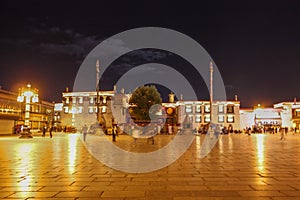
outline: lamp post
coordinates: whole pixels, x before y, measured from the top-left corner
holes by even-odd
[[[30,131],[30,105],[31,103],[35,103],[39,101],[38,95],[38,91],[37,89],[33,89],[31,88],[31,84],[27,84],[27,87],[25,88],[19,88],[19,94],[17,98],[17,101],[20,102],[25,103],[25,109],[24,122],[24,126],[21,132],[21,134],[20,138],[32,138]]]

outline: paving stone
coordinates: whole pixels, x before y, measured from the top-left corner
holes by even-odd
[[[126,199],[122,197],[122,198],[115,197],[117,198],[107,197],[108,198],[104,197],[93,197],[93,199],[106,200],[124,200]],[[82,200],[91,200],[91,198],[80,197],[75,199],[76,200],[79,200],[77,199]]]
[[[80,186],[69,186],[65,187],[57,186],[47,186],[43,187],[37,191],[40,191],[46,192],[54,191],[58,192],[69,191],[71,192],[76,191],[82,191],[84,187]]]
[[[232,191],[238,191],[249,190],[253,190],[250,186],[244,185],[234,186],[236,185],[224,185],[226,186],[222,185],[224,186],[208,186],[209,190],[216,191],[229,191],[227,190]]]
[[[58,197],[44,198],[39,197],[38,199],[40,200],[50,200],[48,199],[55,200],[75,200],[79,198],[67,198],[63,197],[61,198]],[[35,200],[38,198],[32,197],[30,197],[25,200]],[[19,198],[18,200],[20,200]]]
[[[88,186],[83,188],[82,191],[118,191],[125,190],[125,187],[127,186],[114,186],[110,185],[108,186]]]
[[[113,191],[104,191],[104,193],[100,196],[103,197],[144,197],[145,195],[145,191],[137,191],[139,190],[133,191],[130,190],[126,191],[117,191],[119,192]]]
[[[15,192],[15,193],[9,196],[9,198],[31,198],[29,197],[34,198],[48,198],[53,197],[58,193],[56,192]]]
[[[238,193],[243,197],[270,197],[287,196],[286,194],[282,193],[279,191],[273,191],[269,190],[271,191],[239,191]]]
[[[296,191],[286,190],[283,189],[281,192],[284,194],[286,194],[286,196],[300,197],[300,191]]]
[[[276,191],[285,190],[296,190],[292,187],[287,185],[262,185],[264,186],[260,185],[251,185],[250,187],[254,189],[255,190],[278,190]]]
[[[9,191],[1,191],[0,194],[0,198],[4,198],[12,195],[16,192]]]
[[[71,191],[67,191],[65,192],[60,192],[55,195],[55,197],[64,198],[68,198],[72,197],[74,198],[83,197],[92,199],[93,198],[99,198],[103,192],[104,191],[74,191],[76,192]]]
[[[174,197],[174,199],[172,200],[241,200],[239,199],[246,200],[271,200],[271,198],[269,197],[244,197],[240,198],[242,197],[238,197],[232,196],[234,197]]]
[[[1,194],[3,192],[9,192],[7,191],[14,192],[19,192],[21,191],[26,192],[30,192],[39,191],[39,190],[43,188],[41,187],[17,187],[14,186],[10,187],[4,187],[0,189]]]
[[[192,191],[192,195],[196,197],[238,197],[242,198],[241,197],[237,191],[221,191],[215,190],[217,191]]]

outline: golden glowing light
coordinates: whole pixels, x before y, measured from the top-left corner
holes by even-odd
[[[258,134],[256,138],[256,147],[257,161],[257,165],[259,170],[262,171],[264,170],[264,161],[265,157],[264,153],[266,152],[264,152],[265,146],[264,144],[265,140],[265,135],[263,134]]]
[[[230,153],[233,149],[233,142],[231,134],[228,134],[228,147],[230,151]]]
[[[17,101],[20,102],[24,102],[24,99],[26,104],[25,107],[25,115],[24,124],[25,126],[29,126],[30,124],[29,118],[30,112],[30,106],[31,102],[34,103],[38,102],[38,90],[36,89],[31,89],[31,85],[29,84],[27,84],[27,88],[19,88],[19,94],[17,98]]]
[[[201,140],[200,136],[197,136],[196,139],[196,151],[198,155],[200,154],[201,144]]]
[[[70,135],[70,139],[68,145],[68,150],[69,148],[68,155],[68,161],[69,171],[70,173],[74,173],[75,171],[75,166],[77,150],[77,135]]]
[[[224,152],[223,139],[221,134],[219,137],[218,143],[219,145],[219,152],[222,154]]]
[[[20,143],[20,144],[12,146],[14,149],[16,153],[16,157],[20,158],[19,173],[20,173],[19,176],[21,177],[25,177],[25,179],[17,183],[17,187],[21,190],[26,191],[28,187],[34,183],[34,180],[32,180],[31,176],[28,176],[28,172],[31,170],[32,164],[32,160],[33,156],[32,154],[38,150],[34,148],[35,146],[29,143]]]

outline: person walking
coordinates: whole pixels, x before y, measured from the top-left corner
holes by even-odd
[[[51,139],[52,137],[52,135],[53,127],[51,126],[49,131],[50,137]]]
[[[88,132],[88,128],[86,124],[85,123],[82,129],[83,136],[83,140],[86,141],[87,134]]]
[[[45,125],[43,128],[43,135],[41,136],[45,137],[47,127]]]
[[[286,130],[283,126],[280,130],[281,134],[281,140],[285,140],[285,130]]]
[[[113,126],[112,131],[112,141],[115,142],[116,142],[116,138],[117,130],[116,126]]]

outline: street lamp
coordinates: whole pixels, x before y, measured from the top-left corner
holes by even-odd
[[[27,87],[25,88],[19,88],[19,94],[17,98],[17,101],[22,103],[25,102],[25,111],[24,122],[24,126],[22,130],[20,138],[32,138],[30,131],[30,106],[31,102],[34,103],[38,102],[39,101],[38,96],[38,91],[37,89],[33,89],[31,88],[31,84],[27,84]]]

